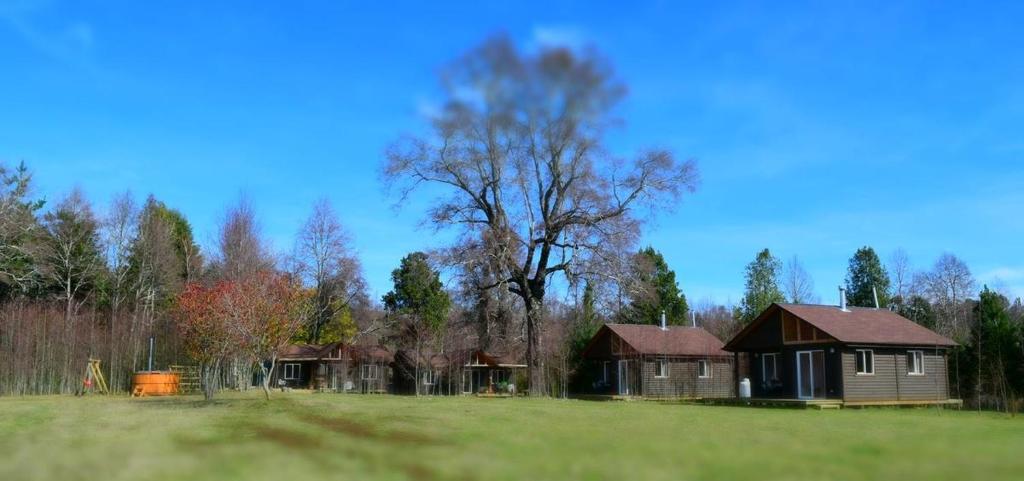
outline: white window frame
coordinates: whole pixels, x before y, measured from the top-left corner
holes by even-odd
[[[601,380],[602,384],[609,384],[610,365],[610,361],[603,361],[602,364]]]
[[[376,380],[378,373],[378,366],[375,364],[365,364],[362,366],[361,379],[364,380]]]
[[[857,349],[855,352],[855,371],[857,376],[873,376],[875,373],[875,361],[873,349]],[[864,355],[864,366],[866,370],[870,366],[869,370],[860,371],[858,367],[859,362],[862,355]],[[869,364],[866,356],[870,356],[870,365]]]
[[[301,363],[285,363],[282,368],[282,379],[287,380],[297,380],[301,378]]]
[[[669,377],[669,368],[668,361],[664,359],[660,359],[655,361],[655,378],[664,379]]]
[[[762,363],[762,382],[766,382],[770,380],[775,380],[779,379],[778,372],[778,361],[779,353],[765,353],[761,355]],[[773,369],[772,374],[769,378],[767,368],[766,370],[767,365],[766,360],[770,356],[773,360]]]
[[[924,365],[924,350],[907,350],[907,374],[911,376],[922,376],[925,374]]]
[[[712,378],[712,372],[710,362],[707,360],[701,359],[697,361],[697,369],[698,379],[708,379]],[[703,374],[701,373],[703,370]]]
[[[436,383],[437,371],[429,369],[423,372],[423,385],[433,386]]]

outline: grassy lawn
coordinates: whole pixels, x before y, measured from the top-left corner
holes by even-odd
[[[1024,419],[996,415],[926,409],[814,411],[633,403],[515,399],[431,398],[294,393],[277,393],[269,403],[252,394],[226,394],[210,406],[194,398],[154,399],[46,397],[0,398],[0,480],[91,480],[336,479],[499,480],[514,479],[661,480],[778,479],[957,479],[1020,479],[1024,470]]]

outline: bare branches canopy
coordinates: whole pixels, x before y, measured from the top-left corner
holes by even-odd
[[[426,183],[441,187],[444,192],[429,211],[429,219],[436,228],[455,228],[461,235],[460,243],[473,253],[465,262],[487,263],[500,273],[494,286],[506,287],[522,299],[527,314],[528,350],[533,393],[543,385],[538,357],[543,300],[549,276],[562,271],[571,277],[604,275],[603,266],[635,242],[642,221],[650,210],[671,207],[683,193],[693,191],[698,181],[696,165],[691,161],[679,162],[668,150],[647,149],[626,160],[610,154],[604,144],[604,133],[614,120],[613,111],[626,89],[607,64],[594,50],[579,53],[564,49],[545,49],[525,56],[506,38],[497,36],[451,64],[443,73],[444,106],[431,121],[432,133],[426,137],[405,137],[390,146],[382,175],[403,198]]]

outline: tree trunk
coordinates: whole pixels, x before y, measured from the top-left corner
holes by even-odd
[[[214,361],[212,362],[204,362],[201,366],[201,382],[205,401],[211,401],[213,398],[216,391],[216,387],[219,361]]]
[[[265,396],[265,398],[268,402],[270,399],[270,380],[273,372],[276,365],[276,355],[272,355],[271,358],[270,368],[268,369],[265,362],[260,361],[260,365],[263,375],[262,382],[262,386]]]
[[[527,351],[526,356],[527,360],[530,396],[538,397],[547,395],[547,388],[545,377],[541,346],[541,331],[544,313],[541,299],[526,299],[527,343]]]

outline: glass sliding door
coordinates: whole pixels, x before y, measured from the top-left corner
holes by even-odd
[[[825,386],[826,382],[825,373],[825,362],[824,351],[817,350],[815,351],[799,351],[796,353],[797,357],[797,394],[800,399],[813,399],[825,397]]]
[[[618,360],[618,394],[625,396],[631,395],[631,391],[630,386],[631,382],[630,369],[630,361],[626,360]]]

